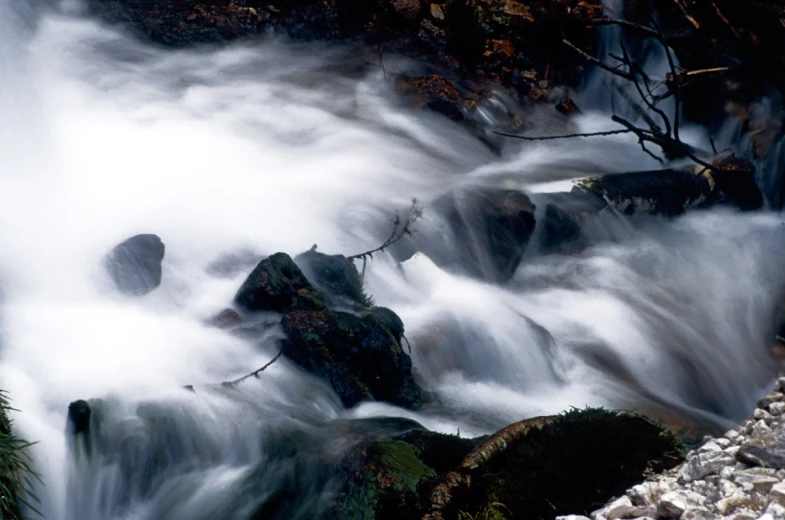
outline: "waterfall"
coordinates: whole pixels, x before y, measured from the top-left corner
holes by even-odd
[[[326,468],[347,446],[336,441],[363,419],[393,416],[416,420],[430,429],[469,436],[483,434],[522,418],[590,405],[670,413],[726,427],[746,414],[777,372],[770,354],[774,309],[785,280],[780,264],[785,244],[781,217],[769,212],[742,214],[726,208],[695,212],[678,219],[606,216],[587,229],[589,246],[575,255],[541,255],[533,247],[509,283],[493,284],[448,268],[422,252],[399,264],[392,254],[378,255],[367,266],[366,285],[378,304],[393,308],[405,322],[417,375],[435,402],[416,414],[377,402],[346,410],[328,387],[281,358],[258,378],[229,389],[221,385],[266,364],[276,353],[281,330],[259,326],[240,335],[204,324],[226,306],[258,259],[280,250],[295,254],[318,244],[319,252],[353,254],[374,248],[388,236],[391,217],[417,197],[425,211],[411,244],[430,239],[441,257],[455,255],[468,245],[446,238],[433,202],[454,191],[477,185],[514,187],[540,194],[562,189],[578,177],[660,167],[627,135],[592,141],[508,142],[500,156],[446,118],[402,105],[380,69],[364,70],[351,49],[272,38],[215,48],[172,51],[144,44],[118,27],[106,25],[70,5],[33,12],[24,0],[0,3],[0,282],[3,286],[1,385],[14,398],[18,433],[37,443],[31,450],[45,485],[37,490],[47,520],[250,518],[267,504],[279,504],[278,518],[314,518],[331,487]],[[115,291],[100,262],[113,245],[136,233],[156,233],[166,244],[162,286],[142,299],[127,299]],[[580,95],[590,108],[574,122],[580,132],[609,128],[608,105],[599,102],[601,85],[590,81]],[[99,428],[77,441],[67,428],[68,403],[90,398]],[[689,142],[708,144],[704,129],[684,128]],[[661,54],[650,61],[653,69],[664,67]]]

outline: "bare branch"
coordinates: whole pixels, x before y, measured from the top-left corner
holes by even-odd
[[[390,235],[382,245],[374,249],[358,254],[347,257],[350,261],[363,259],[363,275],[365,271],[365,263],[368,258],[372,258],[374,253],[382,252],[389,247],[402,239],[403,237],[412,233],[414,223],[422,216],[422,211],[416,199],[413,199],[409,213],[404,221],[401,221],[400,216],[397,212],[393,221],[393,227]]]
[[[586,133],[578,133],[561,135],[545,136],[525,136],[500,132],[497,131],[493,132],[497,135],[528,141],[541,141],[556,140],[574,138],[578,138],[595,137],[616,135],[629,133],[632,131],[628,129],[619,129],[615,130]]]
[[[651,36],[658,36],[657,31],[649,27],[622,19],[603,17],[604,18],[593,19],[588,21],[588,24],[593,26],[614,25],[621,26]]]
[[[567,40],[563,38],[562,42],[579,54],[587,61],[605,70],[618,77],[628,80],[634,79],[631,73],[622,71],[615,67],[613,67],[598,59],[593,57]]]
[[[227,382],[222,383],[223,386],[234,386],[240,383],[249,378],[254,377],[258,378],[260,373],[265,370],[274,363],[282,356],[283,352],[283,347],[269,362],[257,370],[246,375],[233,381]]]
[[[696,30],[700,29],[700,25],[696,19],[690,15],[685,6],[681,2],[681,0],[673,0],[674,2],[679,8],[685,18]]]

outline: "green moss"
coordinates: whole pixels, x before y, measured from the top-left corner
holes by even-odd
[[[395,476],[408,486],[410,490],[416,492],[418,483],[422,478],[435,477],[436,473],[431,468],[427,466],[418,458],[412,445],[401,441],[391,441],[379,443],[373,448],[377,453],[379,464],[383,467],[385,472]]]
[[[563,514],[587,513],[601,506],[609,497],[618,495],[649,471],[658,471],[675,466],[684,458],[675,435],[643,416],[598,408],[568,410],[540,428],[533,428],[513,444],[473,472],[469,489],[456,494],[448,516],[457,517],[460,511],[479,519],[490,513],[492,504],[504,504],[506,509],[497,512],[511,518],[551,518]]]

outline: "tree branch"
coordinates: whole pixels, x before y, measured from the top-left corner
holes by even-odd
[[[274,363],[282,356],[283,352],[283,347],[269,362],[260,368],[255,371],[248,374],[242,377],[232,381],[222,383],[222,386],[234,386],[240,383],[249,378],[254,377],[258,378],[260,373],[265,370]]]

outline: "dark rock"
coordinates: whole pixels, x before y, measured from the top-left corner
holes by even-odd
[[[161,265],[165,252],[165,247],[160,238],[152,234],[141,234],[130,238],[116,246],[104,259],[104,264],[110,276],[119,290],[124,294],[131,296],[139,296],[149,293],[160,285],[162,276],[162,269]]]
[[[723,160],[716,161],[715,165],[723,169],[719,171],[711,171],[711,176],[715,184],[715,190],[722,194],[722,202],[729,204],[744,210],[756,210],[763,206],[763,196],[755,178],[755,167],[747,160],[732,156]]]
[[[69,404],[68,411],[68,417],[74,433],[81,433],[89,429],[92,411],[89,403],[83,400],[78,400]]]
[[[315,286],[326,294],[328,302],[331,306],[339,306],[364,309],[373,306],[373,299],[364,293],[363,281],[353,261],[342,255],[328,255],[320,253],[314,250],[310,250],[295,257],[295,261],[305,275]]]
[[[754,169],[749,162],[734,158],[730,158],[716,164],[725,170],[699,171],[671,169],[608,175],[580,183],[578,188],[602,197],[612,208],[629,215],[640,213],[659,214],[667,216],[679,216],[690,208],[703,207],[719,204],[729,204],[744,210],[758,209],[764,201],[754,178]]]
[[[225,329],[233,328],[242,324],[243,320],[239,313],[233,309],[227,308],[220,312],[220,313],[208,320],[208,324],[214,327]]]
[[[581,226],[571,214],[553,203],[546,204],[540,237],[540,244],[541,250],[545,253],[551,253],[559,251],[567,244],[573,243],[579,239],[581,235]]]
[[[437,491],[446,489],[444,484],[431,495],[430,512],[441,509],[444,518],[456,518],[461,513],[474,518],[486,518],[495,512],[505,518],[548,518],[573,513],[587,513],[601,507],[609,496],[619,496],[648,471],[660,471],[677,465],[683,459],[676,437],[644,417],[601,409],[573,410],[551,418],[536,418],[506,427],[490,437],[471,452],[449,479],[442,478],[441,482],[453,482],[447,504],[439,504]]]
[[[315,289],[289,255],[282,253],[276,253],[260,262],[244,282],[235,297],[235,302],[245,309],[252,311],[270,311],[285,312],[293,310],[315,310],[325,308],[324,295]]]
[[[350,449],[340,464],[338,478],[341,484],[334,500],[335,504],[327,518],[337,520],[390,519],[419,518],[422,514],[422,501],[437,481],[437,476],[456,467],[469,451],[477,445],[478,439],[468,439],[432,432],[419,428],[392,438],[363,442]]]
[[[462,265],[473,274],[492,281],[503,282],[509,280],[514,274],[523,257],[535,226],[535,207],[527,195],[519,191],[491,188],[479,188],[474,190],[450,196],[438,202],[457,240],[464,245],[460,251]]]
[[[402,320],[395,312],[388,308],[384,307],[374,307],[363,317],[370,317],[374,319],[389,331],[400,345],[404,332],[404,325]]]
[[[283,355],[310,373],[329,382],[345,406],[351,407],[364,400],[376,400],[389,402],[406,408],[417,409],[424,403],[424,394],[412,377],[410,357],[403,351],[391,332],[373,316],[362,318],[347,313],[331,311],[300,311],[286,314],[281,322],[288,339],[283,342]]]
[[[560,102],[555,105],[556,110],[566,116],[571,116],[582,113],[573,100],[573,99],[566,95]]]
[[[417,78],[400,77],[396,78],[396,88],[402,93],[416,99],[418,104],[429,108],[446,116],[455,121],[464,121],[464,115],[462,109],[462,97],[460,92],[452,83],[442,76],[437,74],[431,74],[426,76]]]

